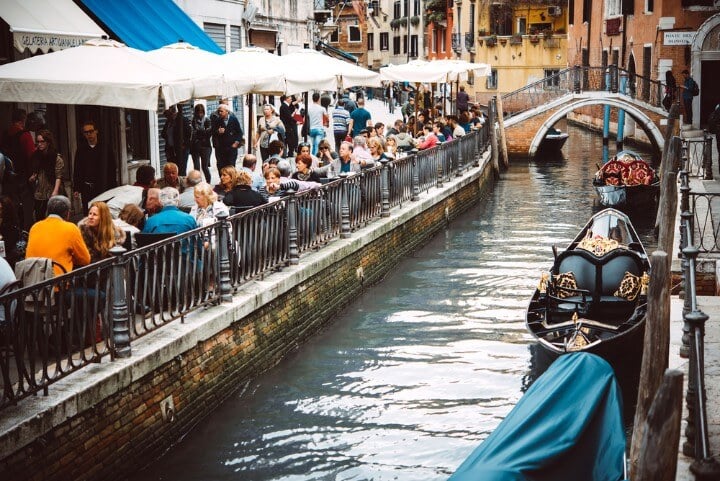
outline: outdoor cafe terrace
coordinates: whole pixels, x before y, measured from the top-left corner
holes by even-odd
[[[465,173],[469,165],[477,165],[480,156],[488,147],[489,121],[482,129],[433,148],[390,161],[355,175],[344,175],[316,189],[284,197],[271,203],[220,219],[215,224],[161,240],[131,251],[118,247],[112,248],[113,257],[37,284],[28,286],[13,285],[0,295],[0,371],[2,378],[0,410],[41,392],[48,395],[53,383],[104,358],[112,360],[131,356],[131,344],[143,336],[206,306],[228,301],[248,282],[300,262],[304,253],[322,248],[337,239],[350,237],[352,232],[382,217],[390,216],[390,210],[416,200],[420,194]]]

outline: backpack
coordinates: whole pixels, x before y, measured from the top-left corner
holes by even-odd
[[[692,96],[698,96],[699,94],[699,87],[697,83],[693,79],[691,89]]]

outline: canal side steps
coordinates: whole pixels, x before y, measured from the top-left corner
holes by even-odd
[[[132,342],[132,357],[88,366],[52,384],[48,396],[30,397],[0,413],[0,479],[17,481],[41,478],[48,481],[72,479],[103,480],[125,479],[161,455],[173,443],[222,403],[226,398],[271,367],[324,327],[338,311],[358,296],[366,286],[380,281],[402,258],[424,244],[453,219],[485,197],[496,179],[488,151],[482,155],[479,167],[472,167],[441,187],[422,192],[417,202],[409,202],[353,233],[350,238],[335,240],[323,249],[303,255],[301,262],[243,286],[230,302],[202,309]]]

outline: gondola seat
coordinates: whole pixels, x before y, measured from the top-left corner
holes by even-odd
[[[621,322],[627,319],[634,311],[639,290],[639,283],[635,284],[638,289],[622,289],[622,283],[628,284],[628,280],[638,281],[643,272],[642,263],[638,256],[624,249],[616,249],[600,257],[595,256],[590,252],[582,250],[565,251],[559,255],[553,270],[553,280],[548,287],[548,309],[551,322],[561,322],[568,319],[566,313],[576,312],[583,317],[610,322]],[[558,285],[559,280],[571,273],[576,284],[570,288]]]

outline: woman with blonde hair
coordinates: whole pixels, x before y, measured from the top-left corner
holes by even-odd
[[[109,208],[105,202],[93,202],[90,207],[88,212],[88,216],[78,222],[83,238],[91,256],[91,263],[110,257],[109,250],[116,245],[122,245],[125,240],[125,232],[114,224]]]
[[[196,221],[198,227],[204,227],[212,224],[217,221],[217,215],[221,213],[229,216],[229,210],[227,206],[218,200],[218,195],[213,190],[209,184],[205,182],[201,182],[194,187],[195,204],[191,209],[190,214]]]
[[[220,171],[220,183],[214,187],[214,191],[218,196],[220,200],[228,193],[237,185],[238,173],[234,166],[225,166]]]

